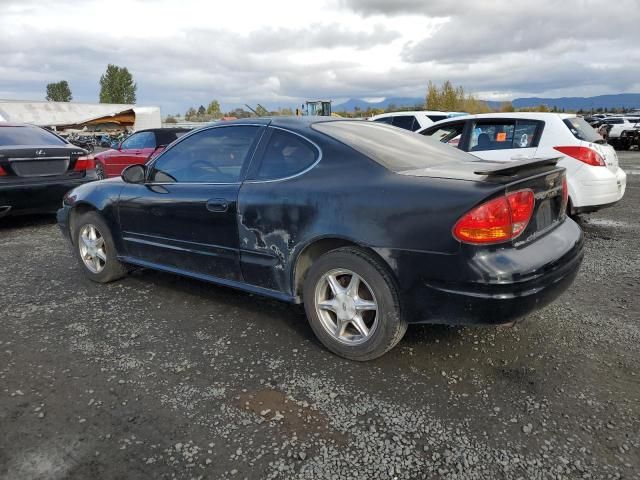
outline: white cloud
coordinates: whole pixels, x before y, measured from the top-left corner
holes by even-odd
[[[138,84],[138,103],[161,104],[166,114],[185,110],[187,106],[204,104],[216,97],[227,107],[249,104],[290,105],[312,97],[334,98],[400,96],[423,96],[428,80],[439,82],[447,79],[494,99],[528,94],[586,95],[640,90],[640,45],[637,38],[640,13],[635,0],[617,0],[615,9],[591,0],[557,2],[549,0],[515,2],[420,0],[325,0],[316,2],[239,0],[232,2],[209,2],[202,0],[112,0],[107,4],[97,0],[57,0],[55,7],[38,0],[0,0],[0,97],[43,98],[46,82],[68,79],[76,101],[96,101],[98,93],[98,80],[109,62],[128,67]]]

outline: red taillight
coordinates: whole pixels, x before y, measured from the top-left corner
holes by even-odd
[[[81,171],[90,170],[95,168],[95,159],[92,157],[79,157],[76,161],[74,168],[75,171]]]
[[[476,207],[462,217],[455,225],[453,231],[454,237],[460,241],[467,243],[480,244],[496,243],[514,239],[524,231],[532,215],[535,201],[533,192],[529,190],[521,190],[491,200]]]
[[[592,166],[605,166],[605,160],[600,154],[591,148],[579,146],[557,146],[553,148],[562,153],[578,160]]]
[[[0,176],[6,176],[7,174],[7,173],[4,169],[4,168],[0,166]]]

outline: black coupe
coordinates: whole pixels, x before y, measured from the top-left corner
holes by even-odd
[[[67,195],[57,218],[88,278],[101,283],[121,278],[134,265],[185,275],[294,303],[303,303],[313,331],[328,349],[351,360],[368,360],[384,354],[402,338],[408,323],[503,324],[512,322],[555,299],[572,283],[583,257],[582,230],[566,215],[567,192],[564,171],[549,159],[502,163],[487,162],[415,133],[372,122],[311,118],[248,119],[208,126],[185,135],[146,165],[130,165],[119,178],[80,186]]]

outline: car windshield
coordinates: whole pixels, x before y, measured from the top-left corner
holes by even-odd
[[[38,127],[24,126],[14,126],[6,127],[0,126],[0,146],[19,146],[33,145],[37,146],[52,145],[67,145],[62,139],[44,129]]]
[[[595,143],[604,143],[602,138],[582,117],[573,117],[564,119],[565,124],[576,138],[580,140]]]
[[[405,130],[374,122],[356,121],[334,121],[314,123],[312,128],[338,140],[351,147],[392,171],[397,172],[427,168],[446,163],[454,163],[474,161],[479,161],[477,158],[431,138]]]

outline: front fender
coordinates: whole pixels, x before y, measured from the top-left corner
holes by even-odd
[[[125,184],[119,179],[106,180],[88,183],[75,188],[66,194],[63,200],[63,206],[58,212],[57,218],[60,227],[67,238],[71,239],[71,231],[73,224],[73,217],[77,212],[92,210],[97,211],[104,219],[110,229],[118,250],[122,252],[122,245],[118,212],[118,201],[121,192]]]

